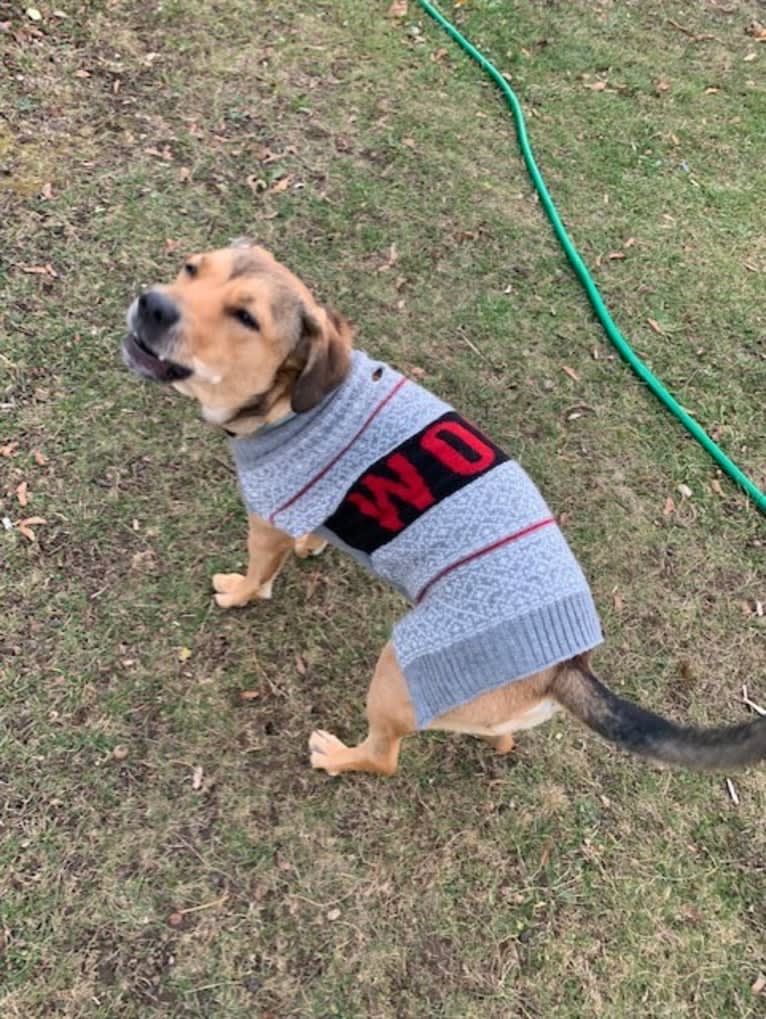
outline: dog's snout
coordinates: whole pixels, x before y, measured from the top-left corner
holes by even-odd
[[[147,290],[138,298],[138,313],[143,328],[150,337],[158,337],[176,323],[180,317],[179,309],[170,298],[159,290]]]

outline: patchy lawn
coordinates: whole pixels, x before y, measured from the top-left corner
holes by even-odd
[[[185,254],[252,233],[355,321],[360,341],[465,409],[526,464],[559,514],[593,584],[609,638],[596,663],[612,686],[674,716],[709,724],[746,718],[741,691],[766,704],[764,521],[654,402],[606,345],[531,193],[499,95],[412,3],[406,18],[387,18],[388,1],[62,2],[61,7],[0,4],[0,517],[45,521],[0,531],[0,1011],[4,1017],[426,1017],[760,1017],[766,1004],[750,987],[766,969],[765,773],[737,775],[735,805],[722,778],[669,773],[624,757],[564,718],[525,737],[511,760],[466,737],[424,736],[406,745],[398,777],[326,779],[307,768],[307,734],[318,723],[353,739],[363,731],[363,696],[373,662],[401,602],[336,554],[287,568],[272,602],[227,615],[211,606],[209,576],[244,560],[244,521],[222,437],[198,421],[192,404],[127,375],[117,354],[125,306],[140,287],[173,271]],[[638,350],[758,484],[766,484],[766,428],[764,45],[751,25],[763,5],[702,0],[543,3],[472,0],[448,11],[511,77],[528,114],[532,141],[549,185],[616,318]]]

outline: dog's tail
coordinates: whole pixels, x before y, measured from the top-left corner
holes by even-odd
[[[728,727],[701,729],[678,725],[612,693],[578,658],[556,674],[549,691],[553,698],[579,720],[603,737],[632,753],[673,765],[684,766],[694,770],[726,770],[746,767],[766,759],[766,718]]]

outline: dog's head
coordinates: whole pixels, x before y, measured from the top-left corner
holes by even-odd
[[[351,331],[349,324],[333,311],[318,304],[305,285],[266,250],[246,242],[235,242],[231,247],[191,257],[171,284],[149,288],[134,301],[127,314],[129,333],[122,346],[125,364],[143,377],[168,384],[199,401],[206,419],[241,433],[283,415],[289,408],[298,413],[311,409],[343,381],[350,365]]]

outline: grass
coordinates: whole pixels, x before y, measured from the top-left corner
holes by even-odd
[[[366,680],[400,602],[339,556],[289,566],[273,602],[227,616],[211,608],[209,574],[243,562],[244,521],[223,443],[186,402],[128,377],[117,356],[123,310],[140,286],[173,272],[184,254],[253,233],[356,322],[360,344],[385,356],[466,410],[527,466],[558,513],[593,584],[609,638],[596,663],[613,686],[668,714],[709,724],[742,718],[741,686],[766,703],[763,620],[752,608],[765,597],[763,521],[610,353],[529,189],[506,113],[495,92],[416,9],[397,22],[358,0],[210,4],[132,1],[43,6],[36,22],[21,4],[2,7],[0,106],[0,447],[0,517],[44,517],[32,544],[17,529],[0,531],[0,824],[0,1010],[4,1017],[486,1017],[758,1017],[765,1005],[749,988],[766,966],[765,777],[756,771],[736,777],[736,807],[721,778],[670,773],[624,758],[565,720],[526,735],[514,760],[495,759],[480,742],[437,735],[410,741],[397,778],[327,780],[307,768],[307,734],[318,723],[352,739],[360,734]],[[527,111],[535,152],[564,218],[623,329],[643,356],[761,487],[766,481],[762,406],[766,369],[763,310],[763,47],[744,31],[759,5],[678,2],[513,4],[474,0],[449,11],[511,78]]]

